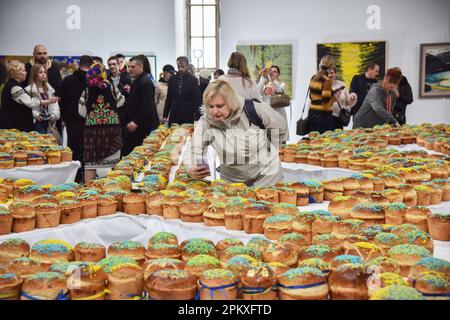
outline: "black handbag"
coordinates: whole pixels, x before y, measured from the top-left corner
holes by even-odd
[[[309,134],[310,131],[309,126],[309,121],[307,116],[304,120],[303,118],[309,93],[309,87],[306,95],[302,112],[300,119],[297,122],[296,134],[302,136]]]
[[[344,126],[348,126],[351,117],[351,113],[348,109],[344,108],[342,108],[338,100],[335,101],[338,103],[340,109],[338,119],[339,117],[339,120],[343,127]]]

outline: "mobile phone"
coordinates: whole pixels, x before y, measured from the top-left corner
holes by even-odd
[[[197,160],[197,166],[200,166],[206,168],[204,169],[209,169],[209,165],[207,157],[202,157],[202,158]]]
[[[346,86],[342,86],[340,87],[335,90],[333,90],[333,93],[339,92],[340,91],[346,88],[344,87]]]

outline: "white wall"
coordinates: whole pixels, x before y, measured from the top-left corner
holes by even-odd
[[[418,93],[419,81],[419,55],[421,43],[444,42],[450,41],[450,1],[446,0],[327,0],[308,1],[304,0],[221,0],[221,68],[226,70],[228,57],[235,49],[237,44],[293,44],[293,79],[295,96],[291,134],[295,134],[295,122],[299,118],[306,93],[308,79],[315,72],[316,62],[316,44],[326,42],[387,40],[387,67],[400,66],[408,78],[414,93],[415,101],[407,110],[407,121],[414,124],[426,122],[435,123],[450,123],[450,99],[419,99]],[[381,9],[381,30],[371,31],[366,28],[367,15],[366,10],[369,5],[378,5]]]
[[[101,56],[105,61],[111,54],[119,52],[128,52],[132,53],[153,52],[157,57],[158,73],[166,63],[175,64],[175,17],[173,0],[61,0],[20,0],[8,1],[0,0],[0,28],[1,32],[0,55],[31,55],[35,44],[42,43],[46,45],[49,55],[91,54]],[[81,10],[81,30],[67,30],[66,21],[69,16],[65,11],[69,5],[78,5]]]

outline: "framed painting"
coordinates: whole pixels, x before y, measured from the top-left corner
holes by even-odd
[[[286,83],[286,94],[289,95],[293,100],[292,67],[292,44],[280,45],[276,45],[237,45],[236,50],[245,55],[249,69],[253,79],[259,80],[261,71],[267,62],[271,61],[272,63],[280,68],[280,80]]]
[[[435,98],[450,97],[450,43],[431,43],[429,44],[421,44],[420,49],[420,70],[419,93],[419,98]]]
[[[337,78],[341,79],[346,85],[347,89],[349,89],[353,76],[365,73],[370,62],[376,62],[380,67],[380,73],[379,78],[383,78],[384,76],[386,65],[386,41],[371,41],[367,42],[353,42],[327,43],[317,44],[317,68],[321,58],[326,55],[330,55],[334,57],[336,62]]]
[[[61,77],[64,78],[69,75],[73,74],[74,71],[78,70],[80,58],[80,56],[54,56],[49,58],[51,59],[51,60],[56,62],[59,64],[60,68]]]

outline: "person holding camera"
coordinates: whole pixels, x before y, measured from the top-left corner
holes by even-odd
[[[342,110],[344,109],[350,114],[352,108],[356,105],[358,98],[356,93],[349,93],[343,81],[336,79],[337,71],[334,66],[328,74],[329,77],[332,82],[332,91],[336,99],[332,106],[332,113],[333,117],[334,129],[342,129],[349,124],[343,122],[343,118],[340,112],[346,112]]]
[[[309,132],[316,131],[322,133],[326,131],[334,129],[334,124],[332,112],[332,105],[337,100],[332,90],[332,81],[329,77],[329,74],[335,66],[335,61],[333,57],[327,54],[326,56],[322,57],[319,64],[319,70],[311,79],[309,85],[309,92],[310,102],[308,118],[308,122]]]
[[[262,74],[267,76],[266,77],[262,77],[260,81],[264,81],[265,83],[263,90],[263,94],[262,101],[271,104],[271,97],[278,95],[284,95],[286,90],[286,83],[280,80],[280,73],[281,75],[280,68],[276,65],[271,65],[267,73],[266,68],[264,68]],[[278,107],[273,109],[276,111],[284,118],[286,122],[286,126],[288,127],[288,123],[287,116],[285,108],[289,106],[288,104],[284,107]],[[287,136],[287,140],[289,140],[289,133]]]

